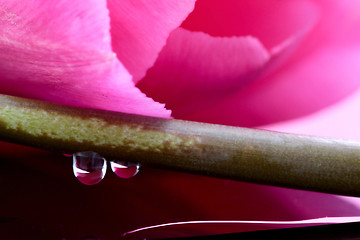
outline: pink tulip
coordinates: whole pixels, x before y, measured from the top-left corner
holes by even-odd
[[[40,0],[0,0],[0,93],[9,94],[66,104],[163,117],[172,117],[190,120],[360,140],[360,132],[356,130],[360,117],[358,109],[360,98],[357,91],[360,87],[360,2],[351,0],[296,0],[290,1],[268,0],[198,0],[194,9],[194,0],[159,0],[149,1],[113,0],[103,1],[95,0],[81,1],[59,0],[55,2]],[[7,228],[5,235],[18,234],[20,238],[35,234],[39,240],[55,236],[79,239],[88,234],[107,239],[117,238],[126,231],[149,225],[188,220],[297,220],[330,216],[360,216],[360,201],[356,198],[272,187],[157,170],[144,169],[132,180],[122,180],[110,173],[100,184],[89,187],[76,182],[71,171],[71,162],[52,153],[6,143],[2,143],[0,156],[8,161],[0,178],[4,183],[5,208],[1,211]],[[172,236],[204,234],[265,229],[262,225],[230,225],[224,226],[172,230],[159,233],[152,232],[153,236]]]

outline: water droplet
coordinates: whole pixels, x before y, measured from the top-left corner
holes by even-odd
[[[105,159],[95,152],[88,151],[86,152],[80,152],[73,154],[73,168],[74,174],[80,182],[86,185],[94,185],[100,182],[104,177],[106,172],[107,166]]]
[[[112,170],[118,177],[126,179],[130,178],[134,176],[138,173],[140,166],[140,164],[139,163],[135,163],[124,161],[111,161],[110,164]]]

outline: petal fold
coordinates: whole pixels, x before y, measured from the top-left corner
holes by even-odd
[[[151,0],[153,1],[141,0],[134,1],[130,0],[108,0],[108,7],[110,12],[111,22],[112,46],[117,55],[120,60],[134,77],[134,83],[138,82],[145,74],[148,68],[153,65],[159,52],[165,44],[170,32],[179,26],[182,22],[193,9],[195,0],[184,0],[180,1],[174,0]]]
[[[317,20],[319,14],[319,10],[314,2],[307,0],[297,0],[289,1],[269,0],[265,1],[261,0],[226,0],[222,1],[212,0],[198,0],[194,10],[182,25],[183,28],[193,31],[202,31],[214,36],[245,36],[250,35],[259,39],[264,45],[269,50],[282,42],[286,39],[297,33],[298,29],[303,29],[310,25]]]
[[[210,92],[207,98],[205,92],[209,88],[206,84],[200,92],[191,91],[193,84],[185,84],[186,80],[178,80],[179,76],[183,75],[183,65],[178,65],[178,69],[172,68],[164,68],[160,71],[163,75],[156,80],[149,80],[156,68],[160,66],[157,62],[150,71],[144,82],[139,84],[143,91],[150,96],[155,97],[163,94],[166,98],[156,97],[159,101],[164,102],[172,109],[174,117],[190,120],[249,127],[254,127],[299,117],[312,113],[330,105],[344,98],[360,87],[359,43],[360,37],[358,29],[360,25],[359,5],[349,1],[340,2],[332,0],[328,1],[291,1],[291,3],[284,3],[280,1],[273,2],[279,9],[283,9],[286,15],[293,12],[298,2],[304,11],[301,26],[296,32],[288,32],[286,40],[270,40],[260,34],[259,41],[264,43],[265,47],[269,50],[269,60],[267,66],[260,69],[253,82],[238,88],[233,88],[236,93],[228,93],[221,96],[221,88],[215,93]],[[184,104],[174,100],[181,93],[174,94],[160,93],[152,94],[153,88],[161,88],[163,84],[155,84],[151,86],[150,83],[160,81],[164,82],[176,80],[182,83],[178,85],[174,84],[181,91],[187,90],[187,94],[183,93]],[[242,22],[238,20],[231,25],[235,30],[251,20],[258,24],[266,25],[265,21],[261,23],[255,22],[266,8],[258,0],[252,3],[255,7],[249,9],[249,20]],[[217,35],[206,28],[206,23],[201,24],[196,22],[197,18],[191,23],[192,16],[196,16],[197,10],[201,5],[197,5],[195,10],[183,26],[193,31],[204,27],[204,31],[209,32],[213,36]],[[165,57],[164,52],[176,46],[178,40],[174,40],[170,37],[168,43],[159,57],[159,62],[172,62],[177,54],[169,54]],[[225,65],[226,61],[218,61],[214,67],[223,66],[222,76],[215,80],[223,83],[228,81],[227,69],[231,69],[231,64]],[[202,72],[195,60],[191,70],[193,77]],[[208,55],[203,60],[202,65],[209,63],[213,53],[208,51]],[[230,60],[235,54],[224,47]],[[197,52],[205,45],[203,41],[193,51]],[[282,25],[271,26],[274,31]],[[207,64],[208,69],[214,69],[213,65]],[[190,66],[194,58],[188,58]],[[310,20],[306,21],[306,16],[310,16]],[[204,105],[200,99],[206,99]],[[240,7],[234,3],[233,8]],[[225,9],[218,7],[224,11],[230,11]],[[218,22],[222,20],[215,17]],[[182,50],[187,49],[182,45]],[[188,38],[194,37],[188,34]],[[163,83],[164,87],[169,83]],[[250,13],[255,11],[259,14]]]
[[[226,100],[211,107],[198,112],[192,115],[188,115],[184,118],[193,120],[239,126],[254,127],[301,117],[315,112],[337,102],[360,88],[360,83],[359,79],[360,75],[360,48],[355,48],[350,46],[349,48],[343,47],[337,48],[333,47],[320,49],[295,64],[287,64],[280,70],[230,97]]]
[[[0,1],[0,89],[1,93],[33,98],[65,104],[156,116],[168,117],[170,113],[164,109],[162,104],[157,103],[148,98],[135,87],[132,81],[132,77],[116,57],[112,50],[111,44],[109,16],[105,1],[92,0],[87,2],[62,0],[55,3],[39,0],[30,0],[21,4],[17,1]]]
[[[231,94],[243,87],[257,77],[269,59],[269,54],[259,41],[252,37],[213,37],[207,34],[199,32],[193,32],[179,28],[171,34],[166,45],[160,54],[153,68],[149,70],[146,76],[137,86],[149,96],[153,98],[157,101],[166,103],[167,108],[176,109],[175,117],[179,117],[179,115],[189,111],[193,112],[210,105],[222,98]]]

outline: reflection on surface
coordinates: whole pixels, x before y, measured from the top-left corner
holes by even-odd
[[[139,163],[134,163],[122,161],[111,161],[110,163],[112,171],[120,178],[126,179],[134,177],[139,171],[140,165]]]
[[[122,233],[143,227],[171,222],[201,220],[297,220],[330,216],[353,216],[360,215],[360,210],[347,202],[347,198],[324,194],[278,188],[212,178],[154,169],[144,169],[134,178],[122,181],[114,174],[110,174],[98,184],[91,187],[83,185],[74,179],[72,168],[72,160],[61,155],[26,147],[0,142],[0,152],[1,166],[0,171],[1,193],[0,218],[5,220],[1,222],[0,239],[57,239],[78,240],[85,236],[95,236],[102,240],[119,239]],[[190,229],[168,229],[168,231],[156,231],[148,232],[146,237],[178,237],[257,230],[263,229],[263,226],[237,225],[223,225],[221,226],[196,226]]]
[[[353,223],[357,222],[359,226],[360,220],[360,216],[356,217],[328,217],[302,220],[298,221],[257,221],[235,220],[225,221],[227,220],[219,220],[210,221],[212,220],[202,221],[192,221],[178,222],[168,223],[144,227],[127,232],[123,234],[123,237],[135,237],[135,239],[137,235],[145,236],[152,233],[150,231],[161,231],[168,232],[169,230],[174,232],[179,231],[180,232],[186,230],[205,228],[209,228],[213,227],[218,228],[222,225],[227,226],[236,225],[240,228],[245,225],[253,226],[254,228],[271,229],[296,228],[301,228],[311,226],[328,225],[332,225],[342,223]]]
[[[82,183],[86,185],[94,185],[100,182],[104,178],[107,168],[107,164],[104,158],[97,153],[93,152],[78,152],[73,154],[73,171],[76,178]]]

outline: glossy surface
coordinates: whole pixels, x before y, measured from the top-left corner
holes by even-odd
[[[125,179],[131,178],[135,176],[139,171],[140,168],[140,164],[138,163],[134,163],[123,161],[111,161],[110,164],[112,171],[119,177]]]
[[[100,182],[104,178],[107,168],[107,164],[104,158],[103,158],[98,154],[94,152],[79,152],[73,154],[73,171],[76,178],[82,183],[86,185],[94,185]]]
[[[202,220],[257,220],[261,221],[276,220],[298,220],[328,216],[360,216],[360,210],[354,201],[358,198],[341,197],[333,195],[264,186],[259,185],[192,175],[143,167],[140,175],[122,182],[115,174],[108,174],[101,183],[90,187],[77,182],[73,175],[71,159],[49,152],[22,146],[0,142],[2,151],[1,156],[0,181],[2,189],[1,217],[3,221],[0,225],[0,239],[14,240],[23,239],[57,239],[78,240],[85,236],[95,236],[104,240],[119,239],[123,233],[147,226],[172,222]],[[263,225],[221,224],[223,225],[191,225],[186,228],[179,226],[159,230],[147,231],[141,237],[152,238],[179,237],[269,229]]]

